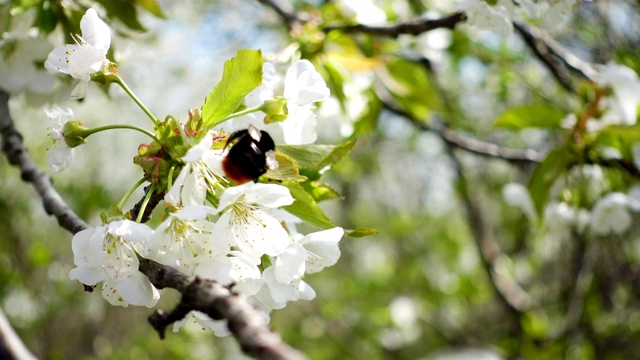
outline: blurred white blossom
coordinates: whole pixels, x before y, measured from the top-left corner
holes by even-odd
[[[630,212],[630,208],[637,209],[637,205],[635,200],[631,199],[624,193],[615,192],[608,194],[597,201],[593,207],[591,219],[591,230],[597,235],[621,234],[628,230],[632,222],[632,218]]]
[[[120,220],[98,227],[86,229],[77,233],[73,238],[72,245],[74,256],[74,262],[77,267],[70,271],[70,280],[77,280],[88,286],[93,286],[103,281],[102,295],[111,305],[127,306],[127,304],[150,307],[154,306],[159,298],[159,294],[147,277],[138,270],[139,264],[138,255],[145,256],[145,247],[154,231],[146,225],[127,220]]]
[[[603,99],[603,106],[605,113],[600,120],[603,124],[613,124],[634,125],[637,120],[637,109],[640,102],[640,81],[635,71],[628,67],[614,63],[610,63],[603,68],[600,72],[597,80],[599,85],[612,88],[613,94]]]

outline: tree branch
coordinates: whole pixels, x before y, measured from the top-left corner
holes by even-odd
[[[49,215],[53,215],[57,219],[60,226],[75,234],[89,226],[73,212],[62,199],[58,192],[54,189],[48,176],[39,169],[28,154],[27,150],[22,141],[22,136],[15,128],[9,112],[8,102],[9,98],[9,94],[0,89],[0,134],[2,137],[2,149],[10,163],[19,167],[21,172],[21,177],[23,181],[31,183],[42,200],[44,208]]]
[[[36,358],[27,348],[11,326],[4,313],[1,309],[0,312],[0,358],[7,360],[35,360]]]
[[[149,321],[162,337],[167,326],[181,319],[191,311],[199,311],[206,314],[214,320],[227,319],[229,329],[235,336],[244,352],[262,359],[306,359],[301,353],[284,343],[278,335],[270,331],[263,315],[242,296],[232,293],[230,289],[215,281],[203,279],[197,277],[193,280],[175,269],[147,259],[141,259],[140,271],[146,274],[154,285],[159,288],[170,287],[182,292],[181,301],[172,312],[168,313],[157,311],[149,317]]]
[[[544,64],[556,79],[567,91],[575,93],[576,90],[566,69],[572,70],[585,79],[593,82],[597,74],[590,63],[580,59],[566,50],[545,32],[535,27],[528,27],[518,22],[514,22],[514,27],[539,60]]]
[[[524,312],[528,310],[532,305],[532,298],[517,283],[513,278],[498,270],[498,259],[504,255],[495,239],[492,231],[482,215],[483,211],[472,197],[470,190],[468,188],[468,182],[461,164],[454,152],[454,147],[449,144],[447,149],[455,165],[459,180],[459,188],[463,203],[466,210],[469,221],[469,226],[477,247],[483,267],[498,298],[512,316],[516,329],[516,335],[519,337],[524,334],[520,320]]]
[[[192,280],[177,270],[146,259],[141,259],[140,271],[147,275],[157,288],[173,288],[179,291],[183,298],[179,306],[185,314],[192,310],[201,311],[215,319],[227,318],[229,328],[240,344],[241,348],[248,354],[264,359],[304,359],[303,355],[282,341],[278,335],[270,331],[261,313],[248,302],[246,298],[237,295],[216,282],[198,279]],[[26,182],[32,183],[38,195],[42,198],[44,207],[49,214],[54,216],[62,227],[74,234],[89,227],[73,210],[69,208],[43,172],[39,170],[28,154],[22,141],[22,137],[15,127],[8,108],[9,95],[0,90],[0,134],[2,138],[2,150],[12,164],[20,168],[22,179]],[[161,315],[152,315],[157,320]],[[189,307],[185,308],[186,303]]]
[[[303,15],[296,12],[292,9],[279,4],[274,0],[256,0],[261,4],[272,9],[282,18],[289,29],[290,29],[309,20],[307,16],[303,16]]]
[[[434,119],[428,123],[420,121],[404,110],[400,108],[389,99],[381,99],[384,108],[396,114],[401,116],[418,128],[424,131],[431,131],[437,134],[449,145],[477,155],[493,158],[496,158],[518,164],[533,164],[541,162],[545,156],[544,154],[532,149],[518,149],[502,147],[492,143],[485,142],[470,138],[450,129],[441,121]]]
[[[348,33],[363,33],[372,35],[396,37],[402,34],[416,35],[439,28],[454,28],[457,24],[465,19],[465,14],[460,12],[438,19],[415,19],[390,25],[385,25],[373,26],[361,24],[328,26],[323,29],[327,32],[334,30],[339,30]]]

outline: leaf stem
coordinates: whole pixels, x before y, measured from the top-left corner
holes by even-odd
[[[132,98],[141,109],[153,122],[155,126],[159,126],[159,121],[144,105],[135,95],[122,78],[118,74],[113,81],[120,85],[125,92]]]
[[[107,125],[93,128],[89,128],[82,132],[82,137],[85,138],[93,134],[103,131],[115,129],[129,129],[138,131],[150,137],[154,140],[159,143],[159,141],[155,135],[155,134],[146,129],[137,126],[124,124],[113,124],[111,125]]]
[[[152,183],[146,194],[137,217],[136,222],[140,223],[144,214],[151,197],[153,194],[156,188],[156,184]]]
[[[148,180],[149,176],[147,175],[139,180],[136,184],[129,189],[118,204],[118,209],[123,209],[125,203],[129,198],[133,192],[145,182]]]

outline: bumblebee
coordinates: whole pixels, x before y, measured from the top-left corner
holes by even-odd
[[[232,133],[226,141],[225,148],[230,145],[232,146],[222,162],[222,167],[225,173],[226,177],[232,180],[238,184],[242,184],[252,180],[257,183],[258,178],[269,170],[274,170],[278,168],[278,163],[275,156],[275,143],[269,134],[265,131],[260,130],[251,124],[247,129],[237,131]]]

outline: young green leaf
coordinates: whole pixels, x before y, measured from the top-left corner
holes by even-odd
[[[295,159],[301,168],[309,170],[312,175],[319,175],[321,171],[325,170],[335,164],[351,152],[355,145],[356,140],[351,140],[339,145],[279,145],[277,150]]]
[[[299,167],[295,160],[289,156],[279,152],[276,152],[276,159],[279,165],[277,169],[273,170],[269,170],[263,175],[268,179],[280,181],[288,180],[297,181],[303,181],[307,179],[306,177],[300,175],[299,171]]]
[[[322,183],[318,183],[314,181],[304,181],[306,182],[301,182],[301,184],[307,192],[313,197],[316,202],[319,202],[333,199],[342,197],[337,191],[327,184]]]
[[[225,62],[222,78],[212,91],[208,96],[202,108],[202,113],[205,129],[209,129],[218,124],[237,109],[242,103],[246,95],[262,83],[262,69],[263,59],[260,51],[246,49],[238,51],[237,55],[231,59]]]
[[[495,119],[494,126],[516,130],[526,128],[558,128],[565,114],[558,108],[546,103],[537,103],[510,108],[506,110]]]
[[[293,181],[285,181],[281,184],[285,186],[290,190],[292,196],[295,200],[293,204],[288,206],[282,207],[288,212],[311,224],[324,229],[332,228],[336,226],[324,213],[312,196],[307,193],[300,183]]]

